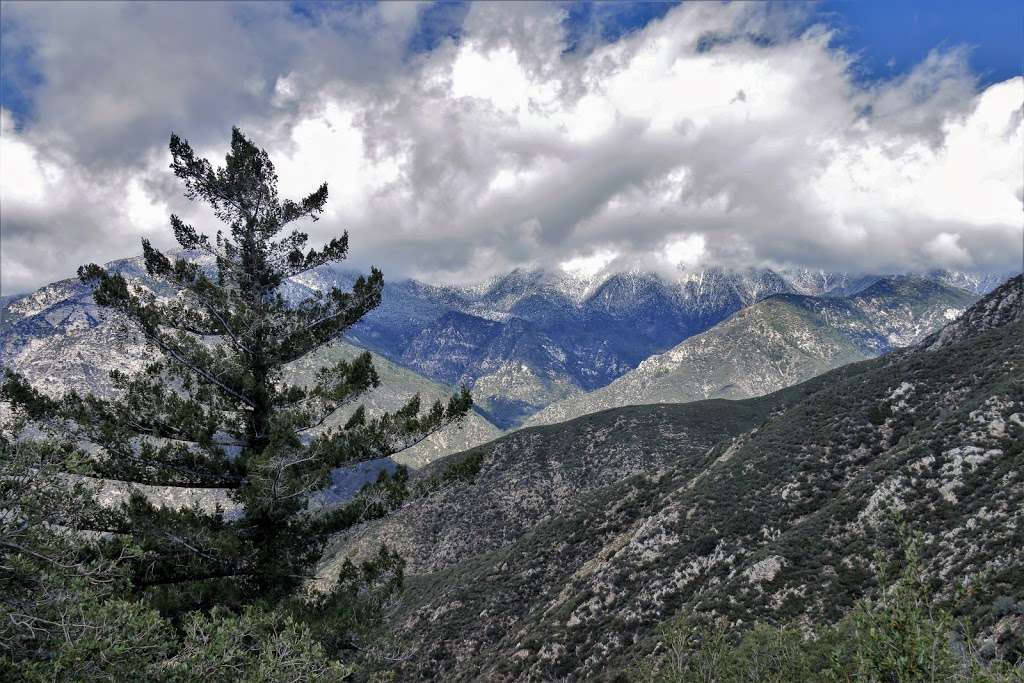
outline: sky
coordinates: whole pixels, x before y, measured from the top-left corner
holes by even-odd
[[[3,2],[0,13],[0,292],[19,293],[73,275],[79,265],[137,255],[141,237],[171,249],[168,215],[173,212],[212,235],[219,227],[211,213],[187,200],[169,168],[168,138],[177,132],[213,162],[223,161],[233,124],[271,154],[285,195],[299,197],[327,181],[331,195],[322,221],[305,226],[316,242],[349,230],[352,267],[381,266],[386,278],[413,277],[436,283],[472,283],[515,268],[553,268],[587,277],[602,270],[641,268],[669,273],[711,267],[802,267],[865,273],[918,271],[934,268],[1004,273],[1021,268],[1024,246],[1024,78],[1021,74],[1024,10],[1010,2],[825,2],[813,3],[399,3],[43,3]]]

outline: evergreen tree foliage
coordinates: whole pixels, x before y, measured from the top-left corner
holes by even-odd
[[[89,681],[134,680],[161,681],[223,680],[282,681],[311,680],[340,681],[354,671],[353,664],[337,661],[340,653],[379,624],[379,611],[400,587],[402,562],[383,548],[376,558],[348,572],[334,589],[311,602],[295,596],[284,601],[232,611],[218,606],[209,611],[191,611],[175,619],[165,617],[145,600],[133,599],[132,565],[142,552],[127,536],[81,531],[106,526],[119,513],[95,502],[100,484],[87,478],[68,478],[62,464],[67,453],[55,444],[22,438],[15,424],[0,432],[0,680],[49,681]]]
[[[119,508],[69,516],[66,521],[74,528],[107,534],[101,556],[127,569],[127,584],[165,615],[218,605],[238,607],[259,600],[284,598],[309,576],[330,528],[307,509],[308,494],[326,484],[331,468],[397,453],[465,415],[472,402],[466,390],[423,411],[416,396],[399,410],[369,418],[360,405],[342,426],[331,426],[340,410],[355,407],[360,396],[380,383],[368,353],[320,370],[312,387],[287,383],[284,368],[336,339],[380,302],[383,280],[379,269],[357,279],[350,292],[333,289],[296,303],[285,298],[281,288],[289,278],[347,257],[347,233],[318,249],[307,247],[308,236],[290,226],[301,219],[317,220],[329,198],[326,183],[300,200],[281,199],[271,159],[235,128],[224,166],[216,168],[176,135],[170,136],[171,167],[191,200],[206,202],[226,227],[210,237],[172,214],[170,222],[181,251],[168,256],[143,239],[146,272],[159,284],[159,295],[126,277],[93,264],[78,269],[81,280],[93,286],[95,303],[127,318],[162,358],[135,375],[113,372],[114,398],[72,393],[59,398],[46,397],[14,372],[6,375],[2,397],[51,437],[47,466],[81,478],[170,487],[228,489],[238,511],[162,508],[138,492]]]

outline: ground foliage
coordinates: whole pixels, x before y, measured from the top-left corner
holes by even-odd
[[[935,597],[924,577],[924,569],[919,553],[920,539],[910,536],[904,528],[900,533],[906,544],[899,566],[876,556],[875,567],[876,590],[856,602],[852,610],[837,623],[796,624],[785,626],[758,623],[749,628],[732,628],[724,618],[710,624],[683,615],[662,625],[655,661],[642,663],[631,672],[632,678],[653,683],[799,683],[815,680],[837,683],[866,683],[934,681],[972,683],[1009,683],[1024,677],[1024,659],[1014,663],[1005,659],[992,660],[974,648],[972,625],[935,603]]]

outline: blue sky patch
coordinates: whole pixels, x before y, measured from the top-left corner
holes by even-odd
[[[964,45],[970,48],[970,66],[978,76],[982,87],[1022,74],[1022,47],[1024,43],[1024,5],[1018,1],[996,0],[974,3],[961,0],[893,1],[873,0],[824,0],[813,18],[838,28],[835,45],[859,55],[858,77],[869,80],[885,79],[905,73],[922,60],[934,49],[949,49]]]
[[[591,46],[593,41],[613,42],[630,33],[642,29],[650,22],[663,17],[669,11],[679,4],[678,2],[628,2],[608,1],[602,2],[578,1],[567,4],[568,12],[563,24],[567,35],[566,53],[573,53]]]
[[[424,7],[419,11],[417,25],[407,47],[409,53],[414,55],[432,51],[440,45],[445,39],[458,39],[461,34],[463,22],[470,8],[470,3],[465,1],[450,1],[446,0]]]
[[[0,93],[0,106],[12,113],[18,130],[33,116],[32,92],[44,82],[44,78],[36,63],[33,47],[23,40],[12,39],[11,33],[17,29],[5,21],[0,27]]]

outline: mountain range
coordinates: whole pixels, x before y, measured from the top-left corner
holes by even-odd
[[[899,556],[899,528],[919,533],[926,581],[955,613],[972,618],[982,650],[1014,660],[1024,652],[1024,318],[1024,277],[1018,275],[915,346],[840,368],[760,398],[620,407],[559,424],[523,429],[472,450],[436,461],[416,476],[426,476],[457,463],[476,463],[473,482],[446,488],[337,535],[320,571],[331,574],[348,558],[366,557],[386,542],[407,559],[407,591],[390,617],[407,655],[400,666],[402,680],[611,680],[656,649],[659,625],[678,614],[725,621],[736,628],[752,623],[826,623],[837,620],[872,586],[874,552],[890,560]]]
[[[465,381],[479,395],[482,411],[392,459],[339,470],[315,502],[331,506],[374,496],[381,472],[409,464],[417,494],[377,519],[365,519],[333,537],[317,573],[330,579],[351,560],[367,559],[385,544],[405,559],[406,590],[388,613],[401,680],[609,680],[657,651],[659,626],[680,613],[742,624],[833,622],[871,587],[873,553],[894,559],[900,527],[920,533],[926,578],[946,604],[971,618],[987,651],[1012,658],[1024,653],[1024,277],[1019,274],[987,293],[993,282],[957,274],[852,277],[822,273],[712,270],[669,278],[640,272],[583,279],[560,274],[514,272],[477,287],[436,287],[409,280],[387,285],[384,303],[349,335],[288,370],[299,383],[320,366],[371,348],[383,385],[365,398],[370,412],[392,408],[416,391],[429,401]],[[70,279],[2,302],[0,360],[52,395],[69,390],[106,392],[108,369],[141,369],[152,353],[95,303],[84,285]],[[295,298],[353,278],[345,271],[323,270],[287,283],[285,293]],[[111,265],[159,296],[170,295],[147,277],[138,258]],[[525,418],[544,423],[499,435]]]
[[[651,273],[621,272],[582,277],[559,271],[514,271],[473,287],[435,286],[408,279],[387,283],[381,305],[350,331],[347,340],[408,371],[406,393],[413,393],[421,377],[443,387],[468,386],[473,393],[478,416],[500,429],[541,423],[627,402],[681,400],[717,395],[736,397],[762,394],[850,360],[869,357],[917,339],[993,285],[993,278],[938,271],[925,277],[852,276],[805,270],[729,270],[714,268],[668,277]],[[20,370],[52,391],[102,389],[109,369],[141,369],[146,354],[142,341],[124,337],[120,323],[104,318],[81,283],[70,278],[25,295],[6,297],[0,309],[0,363]],[[644,396],[628,388],[652,369],[663,375],[663,361],[680,356],[680,343],[705,344],[702,334],[724,321],[730,326],[716,332],[743,338],[744,359],[722,363],[717,377],[704,377],[698,369],[681,372],[687,383]],[[763,318],[766,326],[784,330],[787,324],[800,324],[807,334],[831,337],[816,341],[823,357],[793,358],[793,333],[781,347],[762,348],[729,316],[765,301],[747,321]],[[355,272],[323,267],[287,281],[284,294],[296,301],[334,286],[351,285]],[[115,261],[108,265],[147,287],[158,288],[146,275],[140,258]],[[829,330],[829,325],[842,319],[839,308],[854,316],[846,322],[863,330]],[[748,375],[744,383],[727,381],[729,372]],[[772,352],[781,355],[772,366]],[[622,377],[622,385],[607,386]],[[704,359],[717,363],[713,353]]]
[[[603,387],[631,370],[652,355],[665,352],[691,336],[704,332],[743,308],[776,294],[838,297],[854,295],[878,282],[882,276],[853,276],[801,270],[776,271],[765,269],[729,270],[715,268],[667,276],[652,273],[619,272],[583,278],[557,271],[514,271],[474,287],[433,287],[407,279],[386,286],[383,304],[350,333],[354,342],[445,384],[466,384],[473,392],[478,408],[495,424],[504,429],[515,427],[548,404]],[[936,272],[924,278],[933,283],[981,294],[996,283],[990,278],[978,278],[956,273]],[[880,305],[868,313],[889,316],[891,343],[905,342],[921,331],[897,311],[882,311]],[[954,297],[939,310],[939,317],[948,308],[963,308],[963,298]],[[320,273],[319,278],[330,276],[345,282],[338,273]],[[326,286],[327,281],[308,282],[313,288]]]
[[[527,419],[526,426],[556,422],[609,408],[635,404],[688,402],[708,398],[745,398],[770,393],[848,363],[874,357],[915,342],[958,315],[977,299],[973,294],[923,277],[883,277],[853,295],[820,297],[792,294],[775,294],[742,310],[705,332],[686,339],[666,353],[655,355],[607,386],[553,403]]]

